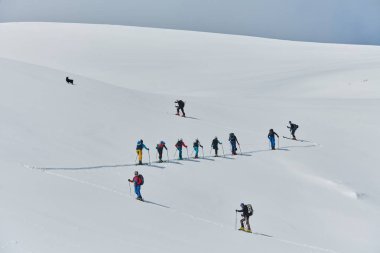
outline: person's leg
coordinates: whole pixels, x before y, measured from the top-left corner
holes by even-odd
[[[185,115],[184,108],[181,108],[181,110],[184,117]]]
[[[293,139],[296,139],[295,135],[295,131],[297,130],[293,129],[292,132]]]
[[[218,148],[215,148],[215,156],[218,156]]]
[[[273,137],[270,138],[271,146],[272,150],[276,149],[275,148],[275,138]]]
[[[231,143],[232,147],[232,154],[236,155],[236,149],[237,151],[236,147],[236,143],[234,142]]]
[[[142,186],[140,186],[136,184],[135,183],[134,189],[135,187],[135,193],[138,199],[141,195],[140,190],[140,188]]]
[[[139,199],[142,199],[141,192],[141,187],[139,184],[137,187],[137,194]]]
[[[241,227],[240,230],[243,230],[244,228],[244,218],[240,220]]]
[[[159,156],[159,161],[162,161],[162,154],[163,150],[158,150]]]
[[[180,148],[178,149],[179,153],[179,159],[182,160],[183,159],[182,156],[182,148]]]
[[[249,231],[251,231],[251,229],[249,221],[249,216],[245,217],[247,229]]]
[[[195,158],[198,158],[199,147],[194,147],[195,154]]]
[[[138,156],[139,164],[142,164],[142,151],[140,150],[136,150],[137,156]]]

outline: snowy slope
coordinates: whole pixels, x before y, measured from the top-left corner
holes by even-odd
[[[143,252],[203,252],[210,251],[229,252],[243,250],[266,252],[379,252],[380,246],[378,241],[380,201],[378,149],[374,143],[380,136],[377,130],[380,92],[380,47],[288,42],[246,37],[118,26],[38,23],[0,24],[0,72],[1,80],[0,107],[2,122],[0,129],[0,196],[0,242],[1,252],[120,252],[139,250]],[[188,145],[197,137],[205,146],[206,160],[193,160],[138,167],[134,166],[136,141],[140,138],[151,148],[151,159],[155,160],[154,145],[162,139],[168,143],[170,158],[174,155],[174,142],[182,137]],[[209,144],[214,136],[220,137],[228,154],[228,132],[235,132],[241,143],[245,156],[218,158],[209,157]],[[298,136],[311,142],[298,142],[280,139],[281,150],[269,151],[266,136],[269,128],[273,128],[281,135],[289,135],[286,126],[289,119],[299,124]],[[235,231],[235,211],[242,201],[252,203],[256,210],[251,223],[256,234],[250,235]],[[146,182],[142,192],[148,203],[136,202],[130,194],[127,181],[136,169],[144,174]],[[187,100],[187,114],[198,119],[184,119],[173,116],[173,101],[178,98]],[[69,86],[63,81],[68,74],[78,85]]]

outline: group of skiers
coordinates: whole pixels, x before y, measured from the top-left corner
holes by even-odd
[[[236,214],[240,211],[242,218],[240,222],[241,227],[238,229],[252,234],[252,232],[249,221],[249,217],[253,214],[254,211],[251,204],[247,204],[241,203],[241,210],[236,210]],[[129,182],[134,184],[134,189],[137,196],[137,200],[143,201],[141,193],[141,187],[144,183],[144,177],[135,170],[133,179],[128,179]],[[240,144],[235,134],[230,132],[228,141],[230,142],[232,155],[237,155],[238,146],[240,150]],[[138,159],[139,160],[138,165],[142,165],[143,149],[150,150],[145,145],[142,139],[137,142],[136,151]],[[163,162],[163,150],[169,151],[164,140],[157,144],[156,148],[158,155],[159,163]],[[179,160],[183,160],[183,148],[188,148],[188,146],[184,143],[183,139],[179,139],[175,145],[176,151],[178,154]],[[271,149],[274,150],[276,149],[276,144],[275,135],[279,139],[279,135],[272,129],[270,129],[268,135],[269,140]],[[203,153],[203,147],[198,138],[193,142],[194,156],[195,159],[199,158],[199,148],[202,148]],[[221,143],[216,136],[211,143],[211,148],[214,150],[216,158],[218,155],[219,145],[222,145],[223,149],[222,141]],[[185,117],[184,107],[185,103],[181,100],[176,100],[177,115],[180,115],[180,111],[182,112],[182,116]],[[292,136],[292,139],[296,140],[295,133],[299,126],[289,121],[289,125],[288,127]]]
[[[142,158],[143,160],[143,149],[150,150],[144,143],[142,139],[137,142],[136,149],[137,156],[138,160],[138,165],[143,165]],[[189,148],[182,139],[178,139],[175,145],[176,150],[175,157],[178,150],[178,159],[183,161],[183,148]],[[237,144],[240,148],[240,145],[234,133],[230,133],[229,137],[229,141],[231,146],[232,155],[237,155]],[[161,141],[156,145],[156,149],[158,154],[159,163],[165,162],[163,160],[163,153],[164,149],[168,151],[165,141]],[[200,142],[197,138],[193,143],[194,160],[195,159],[199,158],[199,154],[200,148],[204,149]],[[215,156],[218,156],[219,145],[222,145],[222,141],[221,143],[216,136],[211,143],[211,147],[215,152]]]

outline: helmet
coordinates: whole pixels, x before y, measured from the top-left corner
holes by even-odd
[[[291,121],[288,122],[291,124]]]
[[[240,206],[243,207],[244,207],[244,203],[241,203]]]
[[[134,174],[137,175],[138,175],[138,171],[135,171]]]
[[[160,142],[161,144],[165,144],[165,142],[163,141]]]
[[[270,129],[271,132],[273,132],[273,129]]]

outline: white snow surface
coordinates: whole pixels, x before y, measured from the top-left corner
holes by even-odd
[[[380,86],[380,47],[324,44],[285,41],[239,36],[119,26],[51,23],[0,23],[0,158],[0,253],[103,252],[324,252],[337,253],[362,252],[375,253],[380,251],[378,236],[380,232],[379,140]],[[192,154],[191,142],[198,137],[204,146],[205,159],[176,161],[139,167],[135,166],[135,144],[141,137],[150,149],[150,160],[156,161],[155,146],[160,140],[166,140],[172,160],[176,140],[182,137]],[[225,153],[229,155],[228,135],[231,131],[237,135],[244,155],[213,158],[210,154],[210,142],[216,135],[223,143]],[[254,234],[235,231],[235,211],[242,202],[252,204],[255,210],[251,223]],[[309,142],[298,142],[281,138],[279,150],[269,151],[267,135],[271,127],[281,136],[290,136],[286,125],[290,119],[299,125],[297,136]],[[142,192],[147,203],[136,201],[130,191],[127,179],[132,177],[136,169],[146,177]],[[185,99],[188,118],[174,116],[174,100]],[[73,77],[75,85],[66,85],[65,76]],[[148,154],[145,150],[144,161],[148,161]]]

